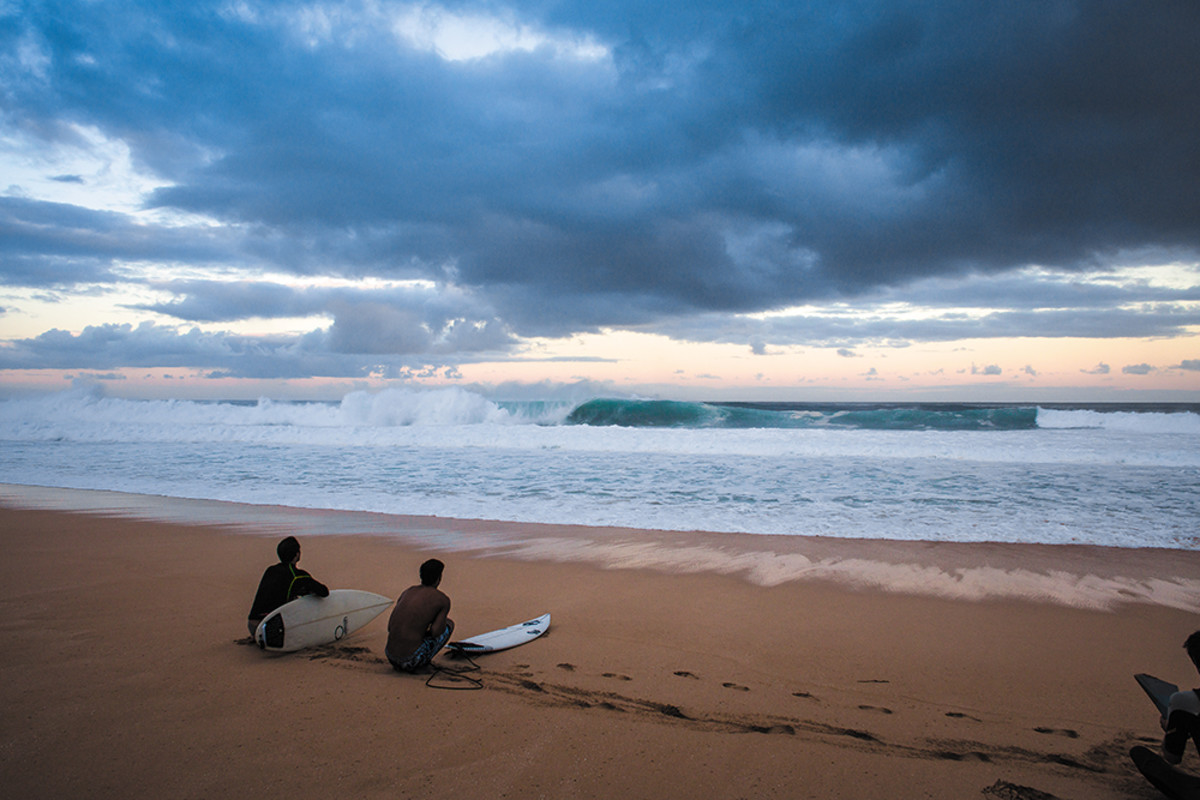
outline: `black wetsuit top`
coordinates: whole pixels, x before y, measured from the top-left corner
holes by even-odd
[[[260,620],[283,604],[302,595],[313,594],[322,597],[328,596],[329,590],[325,585],[317,581],[307,572],[289,563],[281,562],[268,567],[262,577],[248,616],[249,620]]]

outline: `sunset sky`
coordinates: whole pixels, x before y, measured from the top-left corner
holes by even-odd
[[[568,390],[694,399],[1091,400],[1200,400],[1200,2],[1016,1],[661,2],[656,0],[406,3],[383,0],[325,3],[0,0],[0,398],[94,382],[118,397],[333,398],[362,387],[461,385],[498,396],[533,396]]]

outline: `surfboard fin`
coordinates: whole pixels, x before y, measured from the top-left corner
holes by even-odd
[[[260,647],[266,647],[279,648],[283,646],[285,637],[285,627],[283,619],[281,615],[277,615],[266,621],[263,628],[263,636],[260,642]]]

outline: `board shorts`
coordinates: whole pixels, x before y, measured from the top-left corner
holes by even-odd
[[[402,659],[395,659],[385,650],[386,657],[396,671],[403,672],[412,672],[429,664],[437,653],[447,643],[452,631],[452,626],[448,624],[444,628],[443,633],[436,637],[428,637],[408,656]]]

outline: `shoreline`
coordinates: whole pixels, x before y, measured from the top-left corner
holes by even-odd
[[[644,569],[670,574],[707,573],[727,575],[766,587],[795,582],[825,582],[850,588],[968,600],[1013,599],[1106,610],[1129,603],[1159,605],[1200,614],[1200,550],[1110,547],[1097,545],[988,542],[949,542],[660,530],[464,519],[249,504],[122,493],[108,490],[83,490],[0,484],[0,506],[86,513],[189,525],[208,525],[256,535],[367,536],[391,539],[419,548],[530,561],[591,564],[607,569]]]
[[[275,532],[226,524],[184,524],[57,510],[0,509],[4,628],[15,643],[1,654],[0,779],[15,797],[263,797],[295,790],[367,798],[459,793],[493,797],[605,798],[619,795],[664,798],[822,797],[958,798],[990,796],[1151,800],[1154,794],[1128,761],[1129,746],[1157,742],[1157,717],[1131,675],[1146,670],[1179,684],[1195,679],[1179,644],[1198,625],[1195,613],[1147,603],[1126,603],[1104,611],[1024,598],[953,599],[810,579],[760,585],[735,574],[527,558],[368,534],[302,535],[305,568],[333,588],[363,588],[393,597],[414,580],[417,565],[434,551],[448,563],[444,588],[453,600],[452,615],[464,637],[552,611],[552,629],[527,646],[478,658],[482,691],[435,691],[421,677],[395,675],[382,656],[386,627],[378,620],[333,646],[274,657],[245,644],[244,616],[261,571],[273,558]],[[1051,574],[1037,558],[1055,553],[1023,546],[1004,555],[1031,572]],[[1119,572],[1121,552],[1098,550],[1088,555],[1097,566]]]

